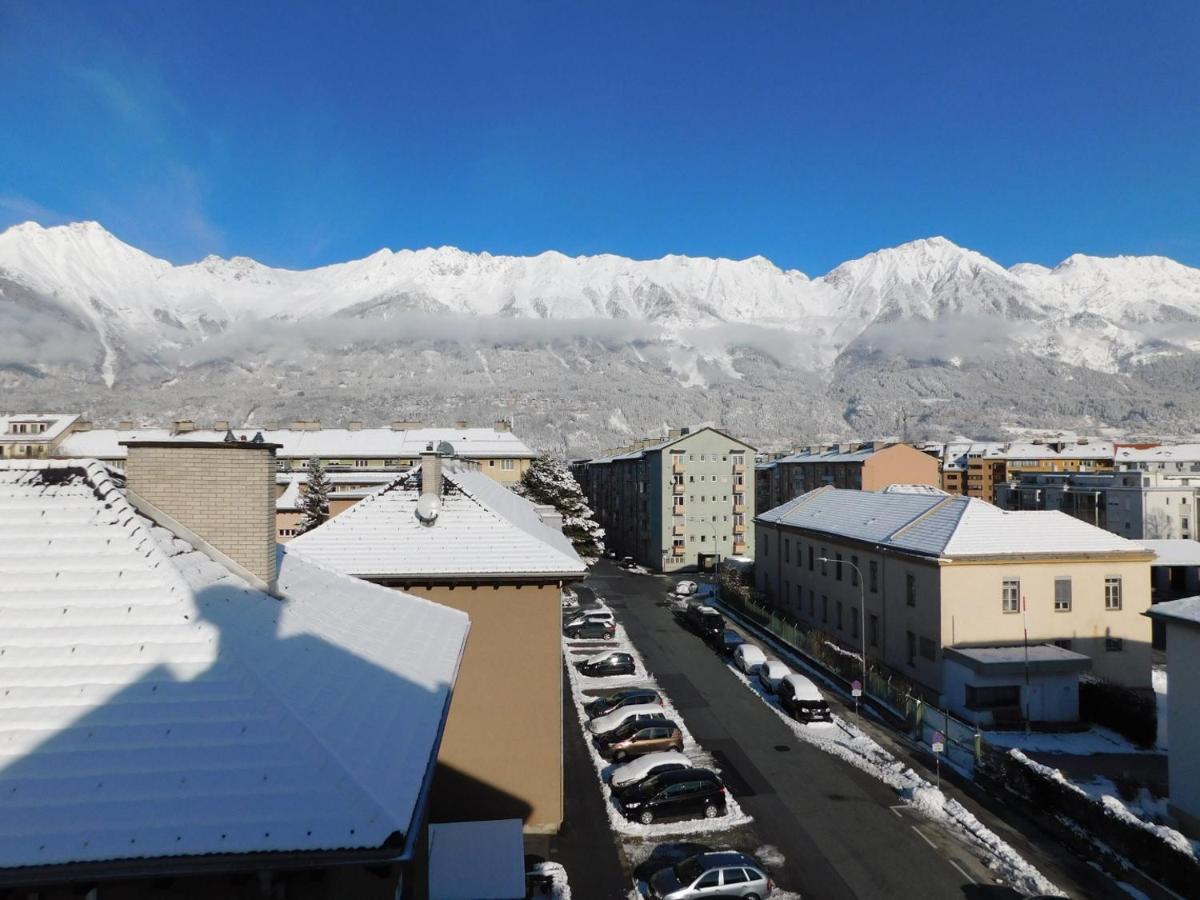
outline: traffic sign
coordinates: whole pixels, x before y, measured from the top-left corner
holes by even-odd
[[[856,698],[862,696],[862,683],[858,680],[854,680],[851,685],[852,689],[852,696]]]
[[[935,732],[932,737],[931,743],[932,751],[936,754],[940,754],[944,752],[944,743],[945,739],[943,734],[939,732]]]

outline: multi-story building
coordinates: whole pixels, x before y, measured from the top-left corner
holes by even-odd
[[[1196,520],[1200,513],[1200,465],[1193,474],[1160,469],[1130,470],[1091,474],[1083,473],[1050,474],[1044,473],[1024,473],[1016,480],[998,487],[996,504],[1009,510],[1058,510],[1096,526],[1133,540],[1150,539],[1195,538],[1200,535]]]
[[[1111,471],[1114,467],[1115,447],[1112,441],[1081,438],[1075,441],[1053,441],[1011,442],[1006,449],[1006,461],[1007,477],[1013,479],[1027,473],[1062,473]]]
[[[907,444],[873,441],[806,448],[774,462],[775,471],[772,475],[772,501],[784,502],[819,487],[828,486],[845,489],[878,490],[894,484],[924,484],[934,487],[939,486],[938,462],[935,458]]]
[[[472,467],[464,467],[433,452],[421,455],[419,467],[396,477],[391,483],[319,527],[288,542],[287,550],[334,570],[462,610],[470,616],[471,630],[443,740],[432,805],[432,820],[521,818],[529,840],[558,832],[563,819],[561,587],[584,576],[587,569],[562,530],[561,515],[536,506]],[[415,631],[410,639],[419,643],[425,638]]]
[[[413,466],[428,447],[449,444],[455,457],[477,463],[481,471],[504,485],[516,484],[537,455],[511,431],[508,421],[498,420],[492,428],[470,428],[461,420],[453,427],[423,427],[417,422],[397,421],[387,428],[363,428],[360,423],[352,423],[346,428],[322,428],[318,421],[296,421],[290,428],[232,429],[235,439],[250,441],[259,433],[266,442],[278,445],[277,464],[281,472],[299,471],[315,456],[329,472],[401,471]],[[66,457],[95,458],[119,468],[124,464],[126,450],[121,442],[137,440],[221,441],[231,430],[227,422],[217,422],[213,429],[197,428],[193,421],[179,420],[170,429],[126,427],[80,431],[64,439],[55,453]]]
[[[1188,444],[1153,446],[1119,446],[1115,455],[1115,463],[1118,468],[1144,471],[1180,474],[1193,474],[1200,477],[1200,444]]]
[[[25,459],[50,457],[56,455],[60,444],[79,424],[79,417],[75,415],[49,414],[14,414],[0,416],[0,459],[7,458]]]
[[[941,460],[940,483],[942,489],[948,493],[976,497],[992,503],[995,499],[995,486],[1006,479],[1006,458],[1005,445],[993,442],[975,442],[971,443],[948,443],[943,450]]]
[[[666,440],[651,439],[595,459],[577,461],[571,466],[599,523],[606,529],[605,545],[620,556],[628,556],[647,567],[669,572],[692,567],[709,568],[721,557],[731,555],[753,556],[753,538],[749,526],[755,512],[754,447],[706,426],[695,431],[685,428],[672,430]]]
[[[1089,658],[1092,674],[1128,686],[1147,689],[1150,684],[1150,626],[1143,613],[1150,605],[1150,550],[1058,512],[1007,512],[978,499],[896,487],[882,492],[821,488],[757,516],[756,582],[760,593],[780,611],[858,652],[865,647],[869,660],[903,674],[936,695],[943,693],[943,651],[947,648],[999,647],[1048,642]],[[1010,691],[982,693],[1008,704]]]

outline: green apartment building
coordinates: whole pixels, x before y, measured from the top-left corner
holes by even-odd
[[[754,478],[755,448],[712,427],[672,429],[666,439],[646,439],[596,458],[574,462],[572,469],[589,500],[598,522],[606,529],[606,546],[621,557],[629,556],[642,566],[667,572],[690,568],[710,569],[717,559],[733,555],[753,556]]]

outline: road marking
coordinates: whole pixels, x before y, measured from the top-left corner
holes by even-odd
[[[935,850],[938,850],[937,845],[933,842],[925,835],[920,831],[919,831],[915,825],[910,826],[914,832],[920,836],[928,845]]]
[[[906,808],[902,805],[892,805],[888,807],[897,817],[904,819],[900,811],[901,809]]]
[[[965,878],[973,885],[978,883],[961,867],[952,859],[948,859],[951,865]]]

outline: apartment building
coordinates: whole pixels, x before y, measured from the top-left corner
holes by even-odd
[[[1151,472],[1157,472],[1179,474],[1193,474],[1200,477],[1200,444],[1187,444],[1152,446],[1119,446],[1115,454],[1114,461],[1117,468]]]
[[[974,497],[995,503],[995,486],[1005,481],[1007,469],[1006,445],[994,442],[946,443],[941,455],[940,486],[947,493]]]
[[[519,818],[529,839],[557,833],[563,821],[561,588],[585,576],[586,567],[561,529],[561,517],[527,501],[478,470],[431,452],[420,455],[419,465],[319,527],[288,542],[287,550],[331,569],[461,610],[470,616],[471,630],[443,740],[431,809],[432,821]],[[425,638],[416,631],[409,639],[420,642]]]
[[[329,472],[398,472],[414,466],[427,446],[449,445],[454,456],[477,463],[480,471],[504,485],[516,484],[537,455],[513,433],[507,420],[499,420],[490,428],[469,427],[462,420],[453,427],[424,427],[417,422],[398,421],[385,428],[363,428],[361,423],[352,423],[346,428],[323,428],[318,421],[295,421],[290,428],[230,429],[228,422],[216,422],[212,428],[203,428],[189,420],[178,420],[169,428],[134,428],[130,422],[117,429],[92,429],[76,433],[63,440],[57,452],[61,456],[98,459],[120,468],[124,464],[125,452],[122,442],[139,440],[220,441],[230,432],[239,440],[251,440],[260,433],[266,442],[278,445],[277,464],[280,472],[301,471],[314,456]]]
[[[79,416],[58,414],[14,414],[0,416],[0,459],[35,459],[55,456],[62,441],[80,425]]]
[[[1187,539],[1200,537],[1197,521],[1200,514],[1200,463],[1190,475],[1184,470],[1175,471],[1173,462],[1170,469],[1123,470],[1103,473],[1021,473],[1015,481],[998,486],[996,504],[1009,510],[1058,510],[1093,525],[1130,539]]]
[[[666,439],[649,439],[597,458],[573,463],[572,468],[598,521],[606,530],[605,545],[620,556],[630,556],[641,565],[666,572],[696,567],[709,569],[722,557],[733,555],[752,556],[755,550],[750,526],[755,512],[754,447],[715,429],[705,426],[694,431],[685,427],[671,431]]]
[[[882,441],[873,441],[804,448],[775,462],[771,478],[772,500],[782,503],[822,486],[873,491],[895,484],[926,484],[937,488],[940,482],[937,459],[907,444]]]
[[[943,657],[948,648],[1008,647],[1046,643],[1088,657],[1091,674],[1134,688],[1150,687],[1150,626],[1142,614],[1150,605],[1150,550],[1056,511],[1006,512],[979,499],[895,486],[881,492],[820,488],[756,517],[756,579],[759,592],[781,612],[859,652],[865,639],[868,658],[915,681],[936,697],[943,694]],[[980,680],[980,703],[1014,704],[1010,690],[990,692],[993,682]]]
[[[1011,442],[1006,449],[1006,468],[1010,480],[1031,473],[1062,473],[1111,471],[1115,466],[1116,446],[1110,441],[1081,438],[1075,441],[1053,441]]]

